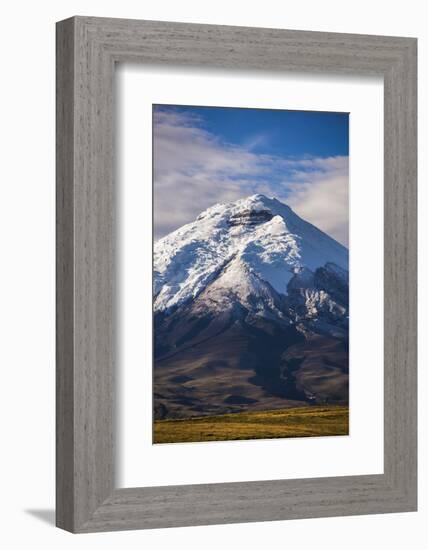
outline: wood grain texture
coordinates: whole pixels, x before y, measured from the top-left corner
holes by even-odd
[[[72,532],[84,532],[288,519],[295,518],[409,511],[416,510],[417,479],[416,420],[416,39],[373,36],[95,18],[76,17],[57,24],[57,486],[57,525]],[[379,475],[148,488],[115,489],[114,484],[115,249],[115,213],[113,105],[114,63],[121,61],[149,64],[178,65],[246,71],[265,71],[333,72],[341,74],[375,74],[383,76],[385,92],[385,380],[384,475]]]
[[[57,105],[56,112],[56,293],[56,470],[56,517],[57,525],[65,529],[72,530],[74,525],[74,440],[73,433],[74,411],[74,351],[73,346],[74,324],[73,299],[74,293],[74,281],[73,277],[74,255],[73,230],[74,222],[74,172],[73,168],[74,156],[74,46],[74,23],[58,25],[56,47],[57,65],[56,82]]]

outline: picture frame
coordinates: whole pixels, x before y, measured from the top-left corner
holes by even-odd
[[[57,217],[56,464],[56,526],[75,533],[366,514],[415,511],[417,507],[417,454],[416,285],[417,77],[417,40],[411,38],[237,27],[85,17],[74,17],[57,23],[57,149]],[[114,485],[115,457],[115,272],[114,69],[117,62],[236,69],[280,72],[289,71],[383,76],[384,82],[384,464],[384,474],[336,477],[118,489]]]

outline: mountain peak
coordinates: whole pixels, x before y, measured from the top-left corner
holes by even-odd
[[[254,194],[249,196],[242,200],[249,203],[256,203],[260,202],[264,204],[266,204],[272,201],[273,199],[266,196],[262,194]]]
[[[234,207],[239,208],[246,207],[254,209],[261,209],[265,208],[268,209],[272,208],[277,209],[279,208],[291,210],[289,206],[283,203],[272,197],[268,197],[263,194],[254,194],[235,201],[231,203],[229,203],[230,207]]]
[[[274,198],[269,198],[262,194],[256,194],[226,204],[222,203],[216,204],[203,212],[192,222],[178,229],[155,243],[154,252],[154,275],[155,309],[164,311],[193,299],[215,279],[233,257],[243,263],[248,271],[269,284],[280,294],[287,294],[287,285],[297,269],[306,268],[312,271],[330,261],[343,269],[348,270],[348,252],[346,248],[293,212],[291,208]]]

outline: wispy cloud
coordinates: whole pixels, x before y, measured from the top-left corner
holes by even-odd
[[[257,141],[264,137],[250,137],[243,147],[224,142],[203,127],[203,121],[192,114],[171,110],[156,109],[154,116],[154,174],[155,238],[159,238],[194,219],[203,210],[218,202],[227,202],[256,193],[262,193],[287,203],[301,216],[346,245],[348,240],[348,157],[315,158],[311,157],[294,159],[280,156],[256,153],[254,149]]]
[[[312,159],[308,161],[302,161],[302,165],[309,162],[310,170],[301,170],[296,166],[293,181],[288,180],[286,184],[288,188],[287,202],[300,216],[309,221],[346,246],[348,246],[349,237],[348,232],[349,215],[348,194],[349,169],[348,157],[332,157],[323,159]]]

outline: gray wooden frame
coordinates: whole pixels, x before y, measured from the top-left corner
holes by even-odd
[[[325,33],[82,17],[74,17],[57,24],[57,502],[57,526],[73,532],[85,532],[364,514],[413,511],[417,508],[416,296],[416,39],[410,38]],[[377,475],[164,487],[116,489],[114,485],[114,376],[115,216],[113,102],[115,62],[198,66],[257,71],[300,71],[382,75],[384,79],[385,293],[384,473]]]

